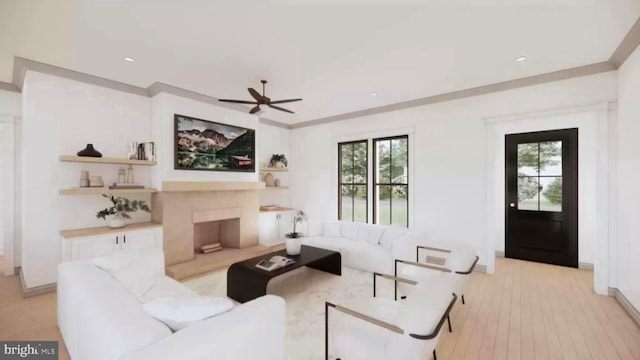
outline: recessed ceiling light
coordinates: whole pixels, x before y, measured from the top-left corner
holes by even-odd
[[[377,94],[376,92],[373,92],[369,95],[374,96],[378,95]]]
[[[124,60],[128,62],[134,62],[135,60],[134,58],[130,57],[124,57]]]
[[[527,57],[525,56],[522,56],[518,57],[515,59],[517,62],[521,62],[527,60]]]

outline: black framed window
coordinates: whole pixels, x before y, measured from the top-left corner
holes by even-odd
[[[346,142],[338,144],[339,177],[339,187],[338,216],[340,220],[366,223],[368,218],[368,195],[367,191],[368,187],[368,140],[362,140],[360,141]]]
[[[408,135],[401,136],[373,139],[374,157],[374,172],[373,203],[374,223],[381,225],[396,225],[408,227],[409,223],[409,212],[408,195],[409,189],[408,176],[409,172],[408,143]]]

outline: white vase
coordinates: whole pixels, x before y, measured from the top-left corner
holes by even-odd
[[[286,238],[285,242],[286,252],[287,255],[299,255],[301,251],[301,243],[302,237],[297,237],[299,238]]]
[[[121,228],[125,226],[125,223],[124,218],[116,214],[117,215],[113,215],[109,220],[109,227],[112,228]]]

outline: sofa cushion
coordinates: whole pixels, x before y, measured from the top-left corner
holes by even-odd
[[[387,274],[393,274],[393,265],[394,263],[391,254],[382,247],[378,245],[374,245],[366,242],[347,242],[347,246],[343,247],[342,252],[343,256],[342,260],[344,265],[354,268],[370,272],[375,272]]]
[[[134,252],[123,251],[113,254],[105,256],[97,257],[92,260],[93,264],[99,268],[111,274],[117,273],[125,269],[135,261],[138,254]]]
[[[358,231],[359,225],[358,223],[343,221],[341,223],[340,221],[341,229],[341,236],[346,239],[354,240],[358,240]]]
[[[365,241],[372,244],[378,244],[385,230],[385,228],[381,226],[375,225],[364,224],[360,224],[358,230],[358,241]]]
[[[233,302],[227,298],[193,295],[195,296],[184,296],[160,298],[143,304],[143,310],[155,318],[161,321],[175,331],[183,329],[201,320],[215,316],[233,309]]]
[[[134,297],[139,298],[143,296],[151,287],[153,287],[161,276],[156,276],[156,254],[150,253],[136,257],[127,267],[120,271],[113,274],[113,277],[121,283]]]
[[[340,237],[332,237],[320,236],[318,237],[308,237],[302,239],[302,244],[304,245],[316,247],[334,251],[340,252],[341,248],[344,247],[345,243],[349,243],[350,242]]]
[[[341,237],[341,227],[340,223],[336,222],[324,222],[322,226],[322,236],[325,237]]]
[[[419,282],[403,304],[396,320],[395,325],[403,329],[407,333],[411,333],[419,335],[430,335],[435,329],[442,318],[452,300],[452,289],[445,278],[439,278],[429,282]]]
[[[393,244],[398,238],[403,236],[409,233],[409,229],[407,228],[396,226],[387,226],[380,240],[380,244],[388,251],[392,251]]]
[[[446,260],[444,266],[451,270],[455,272],[464,272],[468,271],[475,260],[476,256],[476,252],[471,246],[464,244],[457,244],[451,247],[451,251],[448,255]]]
[[[145,303],[160,298],[183,296],[195,296],[196,293],[179,282],[166,276],[161,277],[156,277],[156,282],[144,295],[138,298],[140,302]]]

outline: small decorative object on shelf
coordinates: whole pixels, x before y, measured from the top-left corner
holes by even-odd
[[[301,223],[307,220],[306,214],[302,211],[298,211],[293,218],[293,232],[285,234],[286,239],[285,246],[287,255],[299,255],[301,250],[301,239],[304,235],[302,233],[296,232],[296,227],[298,223]]]
[[[275,179],[274,186],[276,187],[280,187],[281,185],[280,179]]]
[[[131,184],[135,182],[134,177],[133,170],[133,166],[131,165],[129,165],[127,169],[126,181],[125,182]]]
[[[286,158],[284,154],[273,154],[269,163],[269,167],[282,168],[286,168],[288,163]]]
[[[90,185],[89,172],[85,170],[82,170],[81,173],[81,177],[79,183],[79,187],[89,187]]]
[[[134,160],[141,160],[156,161],[156,151],[155,142],[131,142],[128,151],[128,155],[129,159]]]
[[[124,167],[120,167],[118,171],[118,183],[125,183],[126,181],[126,170]]]
[[[271,173],[267,173],[264,177],[265,186],[268,187],[274,187],[275,185],[275,181],[274,177]]]
[[[131,200],[121,197],[116,197],[102,194],[102,196],[110,200],[113,205],[109,208],[105,208],[97,213],[95,217],[105,220],[107,216],[112,215],[112,216],[109,220],[109,228],[120,228],[125,226],[124,220],[132,217],[128,214],[140,210],[150,212],[150,208],[145,201],[137,200]]]
[[[77,153],[78,156],[85,157],[102,157],[102,154],[98,151],[94,149],[93,144],[87,144],[85,149],[82,150]]]
[[[104,183],[101,176],[91,176],[90,183],[90,187],[104,187]]]
[[[145,189],[144,185],[137,184],[133,183],[112,183],[114,184],[109,186],[109,189],[115,190],[120,189]]]

